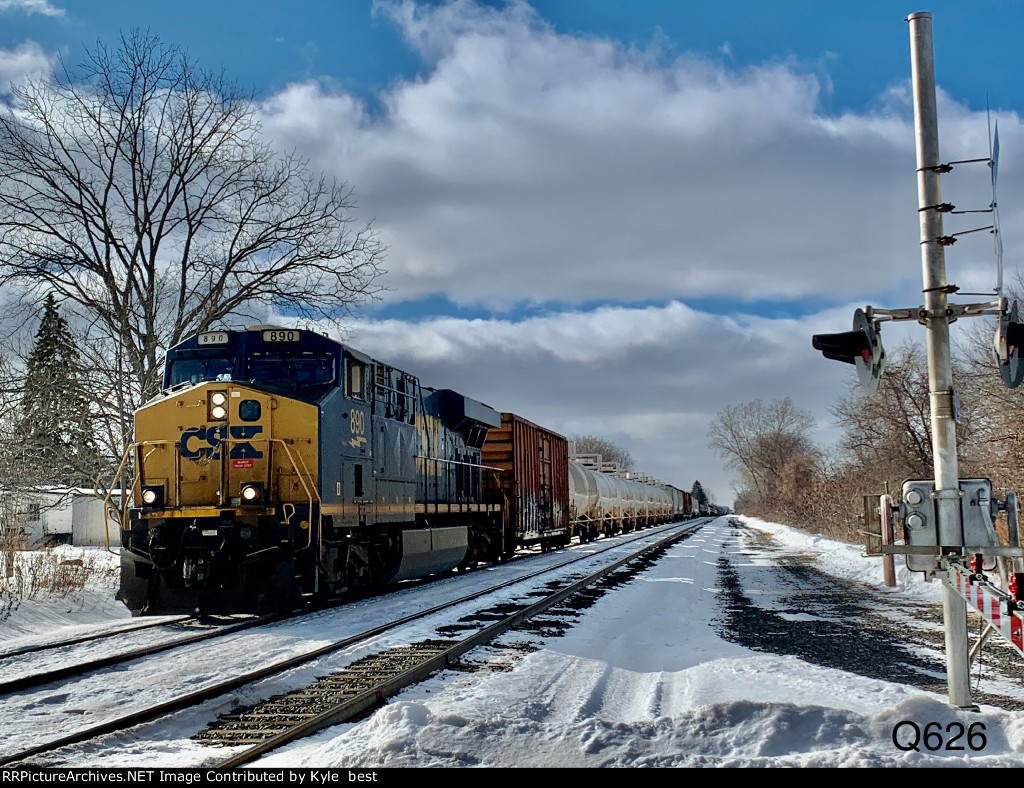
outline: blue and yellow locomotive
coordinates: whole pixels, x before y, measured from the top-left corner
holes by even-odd
[[[450,390],[422,388],[418,379],[315,332],[259,325],[245,331],[206,331],[184,341],[167,352],[163,393],[137,411],[132,454],[134,507],[122,525],[120,598],[134,613],[186,611],[231,612],[287,609],[304,600],[338,597],[348,591],[499,559],[515,550],[516,536],[503,521],[500,502],[485,499],[480,452],[489,428],[500,426],[502,417],[489,407]]]

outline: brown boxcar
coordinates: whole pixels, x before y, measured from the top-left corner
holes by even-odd
[[[506,533],[513,532],[515,541],[523,545],[539,544],[544,548],[568,544],[571,536],[569,517],[568,445],[566,438],[511,413],[502,413],[501,428],[489,429],[482,451],[484,485],[489,497],[501,499],[505,515]]]

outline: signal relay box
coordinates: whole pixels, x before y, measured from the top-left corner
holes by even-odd
[[[986,478],[960,479],[960,526],[958,543],[942,545],[946,547],[985,547],[998,545],[994,522],[996,503],[992,497],[992,483]],[[904,481],[900,509],[903,520],[905,541],[907,545],[939,546],[937,503],[934,494],[934,479]],[[937,556],[908,554],[906,558],[907,566],[911,571],[927,572],[938,568]],[[986,570],[994,569],[996,561],[992,558],[986,560]]]

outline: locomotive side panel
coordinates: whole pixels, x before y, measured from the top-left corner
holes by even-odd
[[[419,385],[416,377],[374,360],[370,383],[373,416],[370,441],[372,445],[372,476],[375,488],[376,522],[415,524],[417,509],[416,502],[417,478],[415,458],[421,454],[419,435],[416,428],[419,393]]]
[[[370,369],[370,359],[345,347],[342,355],[339,386],[319,402],[318,429],[321,440],[320,464],[322,484],[320,490],[325,514],[331,516],[334,527],[356,527],[374,522],[375,516],[374,498],[372,486],[372,447],[370,441],[372,423],[367,380]]]
[[[423,400],[424,415],[421,436],[423,452],[417,459],[422,481],[422,498],[427,516],[434,514],[473,514],[488,511],[484,500],[481,469],[482,450],[488,430],[501,424],[500,414],[487,406],[449,389],[425,389]]]

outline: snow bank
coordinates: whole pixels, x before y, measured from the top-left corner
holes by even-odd
[[[926,582],[922,573],[908,570],[903,559],[897,556],[895,560],[897,586],[890,588],[885,586],[883,580],[882,558],[877,556],[865,556],[862,548],[842,542],[832,540],[785,525],[765,521],[745,515],[732,515],[730,517],[751,528],[769,535],[788,550],[797,550],[814,556],[819,568],[834,576],[874,586],[880,589],[928,601],[942,601],[941,582]]]

